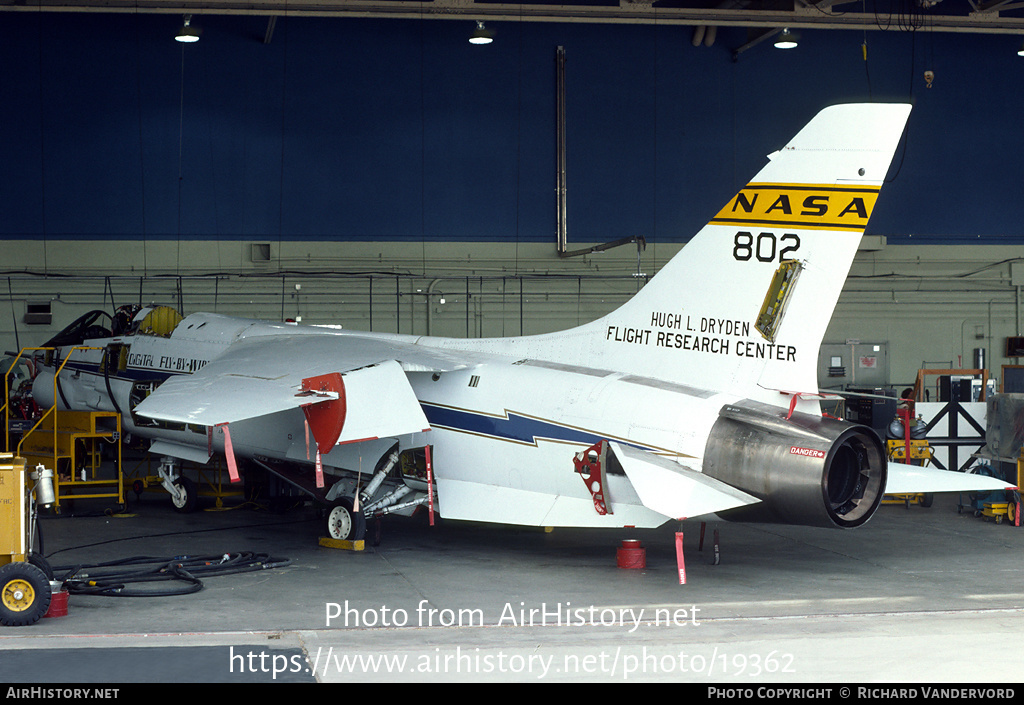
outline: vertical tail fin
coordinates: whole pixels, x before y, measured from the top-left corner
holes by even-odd
[[[911,110],[909,105],[851,104],[828,107],[812,119],[783,149],[771,155],[769,163],[628,303],[592,325],[591,334],[600,340],[585,362],[596,367],[626,370],[674,382],[733,393],[779,404],[787,403],[776,390],[815,392],[817,352]]]

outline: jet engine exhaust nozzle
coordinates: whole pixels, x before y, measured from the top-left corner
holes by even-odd
[[[787,419],[783,410],[753,402],[724,406],[708,438],[705,451],[704,473],[763,500],[757,504],[723,513],[723,519],[844,528],[858,527],[868,521],[880,504],[885,487],[887,462],[881,441],[871,429],[835,419],[796,413]]]

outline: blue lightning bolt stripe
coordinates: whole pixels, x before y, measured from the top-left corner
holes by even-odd
[[[660,449],[631,442],[586,430],[541,419],[506,410],[503,416],[421,402],[421,406],[431,426],[535,446],[538,440],[544,440],[591,446],[602,440],[615,440],[637,448],[654,452],[664,452]]]

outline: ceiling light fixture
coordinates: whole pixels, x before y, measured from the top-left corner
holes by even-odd
[[[1017,51],[1017,55],[1020,56],[1024,57],[1024,45],[1022,45],[1020,49]]]
[[[193,43],[199,41],[202,29],[191,26],[192,15],[184,15],[183,25],[176,35],[174,40],[184,43]]]
[[[774,42],[774,46],[779,49],[791,49],[797,47],[799,35],[796,33],[792,32],[787,28],[785,28]]]
[[[472,44],[482,45],[491,43],[493,41],[494,33],[490,30],[486,29],[483,21],[476,21],[476,27],[472,33],[469,42]]]

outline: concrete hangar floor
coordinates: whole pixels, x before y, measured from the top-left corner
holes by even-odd
[[[881,681],[995,683],[1018,682],[1024,649],[1018,636],[1024,630],[1023,529],[958,512],[958,495],[937,496],[933,507],[886,505],[866,526],[849,532],[783,526],[708,523],[703,550],[699,552],[700,522],[671,523],[657,530],[542,530],[441,521],[431,528],[425,516],[385,518],[380,544],[358,552],[320,547],[321,521],[309,505],[278,513],[247,507],[179,514],[162,493],[147,492],[121,516],[106,515],[102,500],[77,500],[74,515],[43,519],[44,554],[55,568],[106,563],[133,557],[214,556],[251,552],[282,559],[279,567],[202,578],[202,590],[182,595],[131,597],[70,594],[65,616],[47,617],[28,627],[0,627],[0,681],[6,684],[172,682],[276,682],[569,681],[726,683],[755,688],[774,683],[867,683]],[[645,569],[621,569],[616,555],[623,539],[639,539],[646,551]],[[675,540],[678,528],[684,532],[686,585],[679,585]],[[711,565],[713,528],[720,529],[721,564]],[[128,586],[160,590],[179,581]]]

